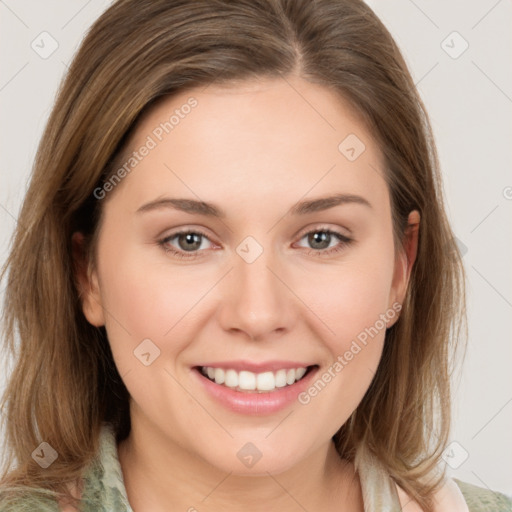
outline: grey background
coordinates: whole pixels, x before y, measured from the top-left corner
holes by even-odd
[[[510,0],[434,0],[368,0],[370,4],[392,33],[403,52],[430,115],[439,151],[449,216],[464,256],[468,277],[469,348],[463,369],[454,379],[454,423],[451,438],[453,443],[445,456],[452,476],[478,485],[512,494],[512,345],[510,336],[512,313],[512,232],[511,227],[512,197],[511,154],[512,132],[512,6]],[[39,139],[50,111],[60,79],[89,26],[111,2],[105,0],[73,1],[0,0],[0,228],[0,260],[4,261]],[[50,48],[51,40],[40,35],[45,30],[59,43],[56,52],[44,59],[30,46],[38,44],[41,52]],[[4,368],[0,373],[0,390],[5,385]],[[0,283],[2,297],[5,283]]]

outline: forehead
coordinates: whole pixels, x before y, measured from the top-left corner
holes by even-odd
[[[264,79],[194,88],[160,100],[144,114],[127,144],[125,152],[117,162],[119,166],[127,163],[140,148],[151,147],[132,167],[122,186],[135,202],[151,199],[156,195],[177,190],[201,196],[215,193],[219,200],[234,200],[233,192],[247,198],[266,199],[274,195],[284,201],[296,201],[309,192],[313,196],[329,191],[364,193],[375,201],[386,200],[387,191],[383,177],[383,158],[378,146],[353,105],[331,89],[296,78]]]

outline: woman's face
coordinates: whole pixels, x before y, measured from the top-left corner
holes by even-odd
[[[105,325],[116,365],[131,396],[132,428],[174,445],[223,470],[242,474],[284,471],[326,445],[359,404],[377,370],[387,329],[397,320],[409,273],[405,257],[394,251],[389,193],[384,178],[383,155],[349,104],[321,86],[291,78],[189,90],[160,103],[142,119],[118,165],[117,180],[95,194],[104,202],[96,256],[97,260],[83,305],[86,316],[93,325]],[[409,244],[409,258],[415,259],[415,236]],[[202,374],[202,367],[211,367],[210,375],[217,383]]]

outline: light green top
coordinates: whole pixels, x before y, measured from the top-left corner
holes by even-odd
[[[115,435],[111,427],[105,424],[102,429],[98,456],[86,472],[84,476],[84,485],[81,504],[80,508],[81,512],[133,512],[128,501],[121,468],[118,457]],[[378,463],[368,464],[369,459],[367,454],[364,463],[356,458],[356,462],[363,492],[365,512],[398,512],[402,511],[394,485],[390,484],[391,479],[383,473],[383,469]],[[499,492],[495,492],[467,483],[454,479],[461,491],[470,512],[512,512],[512,499]],[[58,512],[59,508],[55,503],[39,498],[30,499],[26,498],[16,504],[3,506],[0,499],[0,512]]]

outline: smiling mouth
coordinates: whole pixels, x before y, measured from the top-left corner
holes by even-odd
[[[319,367],[317,365],[311,365],[311,366],[288,369],[282,369],[275,371],[268,371],[260,373],[256,373],[248,371],[237,371],[233,369],[228,369],[200,366],[194,368],[204,377],[220,386],[244,393],[266,393],[278,391],[285,388],[289,388],[306,377],[309,373]]]

